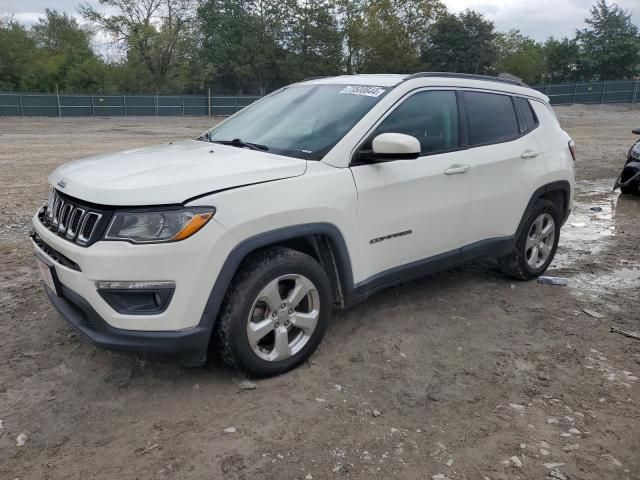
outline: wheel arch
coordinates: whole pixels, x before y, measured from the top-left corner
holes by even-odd
[[[334,302],[342,306],[346,305],[346,294],[353,289],[353,277],[350,258],[343,235],[335,225],[328,223],[311,223],[284,227],[261,233],[243,240],[237,244],[227,257],[212,288],[200,320],[200,325],[208,328],[212,332],[226,293],[243,261],[250,255],[270,247],[278,246],[291,248],[311,256],[323,266],[329,277],[334,295]]]
[[[516,232],[516,237],[519,236],[525,225],[527,214],[538,199],[546,199],[551,201],[556,205],[561,216],[561,223],[565,222],[570,212],[571,185],[568,181],[562,180],[549,183],[542,186],[535,190],[530,199],[524,212]]]

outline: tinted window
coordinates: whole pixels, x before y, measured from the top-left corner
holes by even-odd
[[[458,113],[455,93],[451,91],[428,91],[414,94],[406,100],[387,117],[377,129],[374,136],[381,133],[402,133],[416,137],[420,141],[422,154],[426,154],[455,149],[459,144]]]
[[[469,121],[470,142],[474,145],[500,142],[512,139],[519,135],[518,123],[512,101],[510,96],[505,95],[473,92],[464,92]]]
[[[520,125],[520,132],[523,133],[528,132],[534,129],[537,124],[537,122],[531,106],[528,100],[524,98],[519,97],[515,97],[515,101],[518,112],[518,114]]]

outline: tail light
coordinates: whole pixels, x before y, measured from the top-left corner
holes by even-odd
[[[575,143],[572,139],[568,142],[568,146],[572,157],[575,163],[576,159],[576,148]]]

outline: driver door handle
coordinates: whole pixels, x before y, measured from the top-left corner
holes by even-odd
[[[454,164],[445,170],[444,173],[445,175],[462,174],[467,173],[469,169],[469,165],[462,165]]]
[[[521,158],[525,159],[534,158],[541,154],[539,153],[541,152],[530,150],[526,150],[521,154]]]

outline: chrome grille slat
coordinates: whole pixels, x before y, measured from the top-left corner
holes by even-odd
[[[59,220],[59,214],[60,210],[64,204],[64,200],[59,197],[55,200],[53,210],[53,225],[57,227]]]
[[[60,236],[70,241],[74,242],[83,246],[87,246],[96,240],[95,236],[99,228],[104,212],[94,210],[73,199],[67,199],[63,197],[53,188],[47,202],[39,214],[39,218],[42,224],[50,230]]]
[[[55,192],[52,188],[51,190],[48,197],[47,206],[46,204],[47,210],[46,212],[47,218],[52,219],[53,215],[53,207],[54,201],[56,198]]]
[[[95,227],[98,223],[101,217],[101,215],[95,212],[88,212],[85,217],[78,231],[78,235],[77,239],[79,243],[88,243],[92,238],[93,232],[95,231]],[[87,224],[91,221],[92,218],[96,218],[88,233],[84,232],[87,228]]]
[[[61,207],[59,215],[58,226],[58,230],[61,234],[65,234],[68,224],[68,220],[74,208],[72,204],[65,202],[63,206]]]
[[[86,211],[86,210],[80,207],[76,207],[69,221],[69,225],[67,229],[66,237],[71,240],[75,239],[76,236],[83,221]],[[77,224],[74,229],[74,224],[76,224],[77,219]]]

